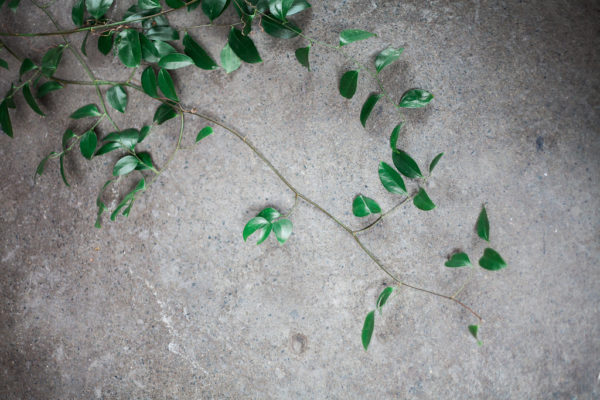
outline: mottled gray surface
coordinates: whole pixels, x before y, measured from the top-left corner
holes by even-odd
[[[137,201],[130,217],[94,230],[96,194],[111,171],[114,155],[87,162],[75,154],[66,161],[72,188],[62,186],[55,161],[34,187],[31,176],[39,159],[57,149],[64,127],[84,128],[86,123],[68,122],[70,112],[95,99],[92,88],[72,88],[50,95],[41,103],[50,116],[42,120],[18,96],[14,140],[0,135],[1,174],[0,317],[0,397],[4,399],[137,398],[159,399],[238,398],[592,399],[600,397],[599,250],[600,7],[596,1],[320,1],[299,21],[309,35],[333,43],[342,28],[364,28],[381,37],[350,46],[347,51],[368,63],[387,45],[406,47],[402,60],[382,72],[387,89],[397,97],[408,87],[425,87],[437,95],[430,108],[407,112],[408,123],[398,143],[424,165],[440,150],[446,153],[427,189],[439,207],[427,214],[407,205],[363,237],[375,253],[406,281],[450,294],[464,282],[468,271],[449,271],[442,262],[457,247],[478,258],[485,246],[472,229],[482,202],[489,206],[492,244],[510,264],[498,274],[479,270],[460,298],[485,316],[481,331],[484,346],[478,347],[465,329],[475,319],[451,302],[402,289],[377,320],[372,346],[366,353],[359,342],[362,323],[383,285],[390,283],[344,231],[304,202],[292,216],[296,231],[284,247],[271,238],[259,247],[241,240],[242,226],[267,204],[287,211],[294,196],[240,141],[220,129],[194,149],[181,152],[164,175]],[[337,94],[337,79],[351,63],[323,48],[313,47],[311,74],[296,63],[292,50],[306,43],[299,39],[279,41],[258,32],[253,34],[265,63],[245,66],[231,75],[188,68],[175,74],[184,103],[223,120],[247,135],[300,190],[355,228],[362,223],[350,213],[351,199],[359,192],[379,200],[386,210],[397,200],[378,183],[377,163],[391,158],[387,140],[397,118],[388,103],[377,105],[365,131],[357,120],[361,104],[377,86],[364,74],[354,99],[347,101]],[[0,30],[47,31],[53,27],[25,0],[15,16],[3,8]],[[160,166],[176,143],[178,124],[174,119],[155,132],[146,145]],[[122,126],[139,126],[150,121],[156,105],[132,92],[127,115],[117,117]],[[129,73],[118,61],[100,55],[90,39],[89,61],[100,78],[125,79]],[[193,29],[194,36],[216,57],[226,40],[227,27]],[[19,53],[37,59],[56,38],[6,40]],[[67,54],[57,75],[86,79],[71,55]],[[50,8],[64,26],[70,26],[70,0],[60,0]],[[198,9],[188,17],[171,19],[180,27],[207,22]],[[206,122],[189,118],[185,146]],[[6,90],[19,65],[10,59],[11,72],[2,72],[1,89]],[[219,21],[234,21],[231,9]],[[123,182],[116,188],[123,193],[132,182]],[[113,206],[120,192],[109,191]]]

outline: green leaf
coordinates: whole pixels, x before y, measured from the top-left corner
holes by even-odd
[[[141,80],[142,86],[144,92],[151,97],[155,98],[159,97],[157,90],[157,85],[156,76],[154,71],[152,67],[147,67],[143,72],[141,76]]]
[[[118,57],[125,66],[130,68],[139,67],[141,60],[141,46],[138,31],[133,29],[125,29],[119,33],[119,40],[117,46]]]
[[[139,140],[139,132],[137,129],[132,128],[117,132],[113,132],[103,138],[103,141],[108,142],[115,142],[119,144],[123,148],[129,150],[134,150],[135,147]]]
[[[169,73],[166,69],[160,68],[158,75],[158,85],[161,91],[165,97],[172,101],[179,102],[172,79]]]
[[[9,68],[9,66],[6,60],[0,58],[0,67],[4,68],[8,70]]]
[[[201,7],[202,5],[202,10],[206,16],[210,19],[211,23],[215,19],[219,17],[225,9],[230,2],[227,0],[202,0]]]
[[[172,53],[167,55],[166,55],[161,58],[158,63],[160,67],[167,69],[177,69],[189,66],[194,64],[193,60],[188,56],[184,54],[176,53]]]
[[[63,87],[64,86],[59,83],[54,81],[48,81],[38,87],[37,92],[37,98],[41,98],[48,94],[49,93],[56,90],[62,89]]]
[[[246,241],[248,237],[258,230],[270,225],[270,224],[265,218],[261,217],[255,217],[248,221],[243,230],[243,237],[244,241]]]
[[[128,98],[127,94],[121,85],[115,85],[110,88],[107,92],[106,96],[109,103],[114,109],[124,114],[128,102]]]
[[[3,132],[12,138],[13,136],[13,131],[7,104],[6,100],[5,100],[0,103],[0,128],[1,126]]]
[[[402,96],[400,100],[399,107],[408,108],[418,108],[426,106],[434,97],[430,92],[420,89],[412,89],[405,92]]]
[[[468,328],[469,331],[472,336],[476,339],[478,338],[478,325],[469,325]]]
[[[25,74],[30,71],[34,70],[38,68],[32,60],[28,58],[25,58],[21,64],[19,72],[19,78],[20,78]]]
[[[141,143],[149,134],[151,130],[151,127],[149,126],[143,126],[139,134],[138,143]]]
[[[113,176],[120,176],[125,175],[133,171],[138,166],[139,162],[133,155],[128,155],[123,157],[117,161],[113,168]]]
[[[221,63],[223,67],[228,74],[236,70],[240,67],[241,63],[241,59],[235,54],[229,45],[228,42],[222,50],[220,54]]]
[[[84,15],[85,7],[84,0],[77,0],[74,5],[73,5],[71,14],[73,23],[77,26],[82,26],[84,21]]]
[[[86,0],[86,6],[89,13],[96,19],[100,19],[108,10],[112,4],[114,0]]]
[[[421,178],[422,176],[421,172],[416,162],[405,152],[399,149],[395,149],[392,154],[393,162],[398,171],[404,175],[409,178]]]
[[[357,81],[359,72],[356,70],[350,70],[343,74],[340,81],[339,90],[341,95],[347,99],[351,99],[354,95],[356,91],[357,87]]]
[[[179,40],[179,34],[176,30],[169,26],[157,26],[147,30],[145,33],[148,39],[156,41],[170,41]]]
[[[265,241],[268,237],[272,230],[272,224],[270,224],[268,225],[262,229],[262,233],[258,241],[257,240],[257,245],[259,245]]]
[[[388,299],[395,289],[395,287],[386,287],[380,294],[377,299],[376,306],[377,310],[379,310],[381,316],[382,310],[382,308],[386,303]]]
[[[271,14],[282,21],[286,21],[286,17],[288,13],[294,2],[294,0],[269,0],[269,10]]]
[[[184,2],[181,0],[165,0],[165,1],[169,7],[174,8],[180,8],[185,6],[185,2]]]
[[[358,217],[364,217],[369,215],[373,213],[380,213],[381,209],[377,202],[372,199],[362,195],[355,196],[352,207],[353,209],[353,214]]]
[[[371,340],[374,328],[375,310],[369,312],[366,317],[363,325],[361,338],[364,349],[367,350]]]
[[[399,138],[399,133],[403,126],[403,123],[400,123],[394,128],[390,137],[390,146],[392,150],[396,150],[397,146],[398,136]]]
[[[483,207],[482,205],[482,209],[477,220],[476,227],[477,229],[477,233],[479,237],[489,242],[489,232],[490,228],[486,210],[484,205]]]
[[[165,103],[158,107],[154,115],[153,120],[155,122],[159,125],[170,119],[176,117],[177,113],[173,107],[166,103]]]
[[[161,58],[157,49],[155,46],[155,43],[148,39],[144,34],[140,33],[139,35],[140,43],[142,54],[142,59],[148,62],[153,63],[158,62]]]
[[[98,117],[102,115],[102,114],[98,108],[95,104],[88,104],[78,109],[70,115],[70,118],[75,119],[80,119],[88,117]]]
[[[36,169],[36,174],[40,176],[43,174],[45,165],[48,159],[53,155],[58,154],[54,152],[52,152],[49,154],[41,160]]]
[[[416,207],[424,211],[428,211],[432,210],[436,207],[429,197],[426,192],[423,188],[420,188],[418,194],[414,197],[413,202]]]
[[[277,239],[280,244],[284,244],[287,240],[291,234],[293,230],[293,226],[292,222],[288,219],[281,219],[276,221],[272,224],[274,233]]]
[[[154,166],[150,154],[146,152],[140,152],[142,153],[137,153],[137,155],[140,160],[138,166],[134,169],[139,170],[145,170],[152,169]]]
[[[113,42],[114,32],[112,31],[108,31],[101,34],[98,39],[98,48],[101,53],[105,55],[107,55],[111,50],[113,46]]]
[[[444,154],[443,152],[435,156],[431,163],[430,162],[429,170],[430,174],[436,166]]]
[[[108,142],[103,145],[95,152],[94,156],[99,156],[110,152],[117,149],[121,149],[122,147],[120,143],[116,142]]]
[[[69,147],[69,142],[72,138],[76,138],[78,136],[70,129],[66,129],[62,137],[62,149],[65,150]]]
[[[289,39],[298,36],[302,32],[300,28],[294,24],[292,22],[288,21],[284,23],[278,20],[266,18],[263,17],[261,20],[261,25],[266,33],[274,37],[285,39]]]
[[[354,29],[350,29],[340,32],[340,40],[339,45],[342,46],[358,41],[370,38],[371,37],[377,36],[376,34],[362,30]]]
[[[486,248],[482,257],[479,261],[479,265],[483,268],[490,271],[496,271],[502,269],[506,267],[506,262],[502,258],[499,253],[494,250],[490,248]]]
[[[34,98],[31,92],[29,83],[26,83],[23,87],[22,89],[24,97],[29,106],[37,113],[42,116],[46,116],[45,115],[39,107]]]
[[[378,54],[375,60],[375,66],[378,73],[384,68],[398,59],[401,55],[403,51],[403,48],[396,49],[389,47]]]
[[[161,7],[160,0],[138,0],[138,7],[141,9],[148,9],[159,8]]]
[[[175,53],[177,50],[172,46],[166,42],[157,40],[156,39],[153,43],[158,53],[159,57],[160,58],[168,54]]]
[[[209,55],[198,43],[193,40],[193,38],[186,33],[183,39],[184,51],[193,61],[195,65],[199,68],[206,70],[213,70],[218,68],[218,65],[216,63]]]
[[[396,194],[407,195],[405,184],[402,178],[398,172],[391,166],[384,162],[380,162],[379,169],[378,171],[380,180],[385,189],[390,192]]]
[[[305,0],[294,0],[293,3],[292,7],[288,10],[287,15],[288,16],[294,15],[311,7],[311,5]]]
[[[273,221],[281,216],[280,212],[273,208],[270,207],[263,209],[257,216],[264,218],[269,222],[273,222]]]
[[[263,62],[251,38],[243,35],[241,31],[235,28],[232,28],[229,34],[228,38],[228,42],[230,47],[237,56],[243,61],[249,63],[258,63]]]
[[[86,159],[90,160],[93,156],[96,148],[97,142],[97,138],[96,133],[92,130],[88,130],[81,138],[80,143],[80,149],[81,153]]]
[[[64,48],[61,44],[61,46],[50,48],[44,55],[41,62],[42,74],[48,77],[52,76],[56,70],[61,60],[63,51],[64,51]]]
[[[472,266],[472,265],[469,258],[467,254],[463,252],[453,254],[449,260],[444,264],[447,267],[455,268],[467,266]]]
[[[66,177],[64,169],[64,154],[61,154],[59,158],[59,168],[61,176],[61,177],[63,181],[67,187],[70,187],[70,185],[67,180]]]
[[[310,46],[302,48],[298,48],[295,52],[295,54],[296,58],[301,65],[305,67],[310,71],[309,54],[310,49],[311,47]]]
[[[383,95],[381,94],[373,94],[368,97],[368,98],[363,105],[360,115],[360,120],[363,127],[366,127],[366,123],[374,107],[379,100]]]
[[[197,135],[196,139],[196,143],[213,133],[213,128],[209,126],[207,126],[202,129],[201,129]]]

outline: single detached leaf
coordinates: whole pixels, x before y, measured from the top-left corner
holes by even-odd
[[[161,7],[160,0],[138,0],[138,7],[141,9],[148,9],[159,8]]]
[[[397,148],[397,143],[399,135],[399,133],[403,126],[403,123],[401,123],[397,125],[396,126],[393,130],[390,137],[390,146],[392,150],[396,150]]]
[[[420,89],[412,89],[405,92],[402,96],[399,103],[399,107],[408,108],[418,108],[426,106],[434,97],[430,92]]]
[[[207,126],[200,130],[196,138],[196,143],[203,139],[204,138],[212,134],[213,132],[213,128],[209,126]]]
[[[453,254],[449,260],[444,264],[447,267],[455,268],[467,266],[471,266],[472,265],[469,258],[467,254],[463,252]]]
[[[366,127],[366,123],[374,107],[379,100],[383,95],[381,94],[371,94],[365,102],[361,110],[360,117],[361,124],[365,127]]]
[[[92,159],[96,148],[97,142],[97,138],[96,134],[93,130],[89,130],[81,137],[80,144],[80,150],[82,155],[87,159]]]
[[[25,74],[30,71],[34,70],[38,68],[36,64],[30,59],[29,58],[25,58],[21,64],[19,71],[19,78],[20,78]]]
[[[132,68],[137,67],[140,65],[142,53],[138,31],[133,29],[125,29],[118,34],[117,54],[122,63],[127,67]]]
[[[479,261],[479,265],[483,268],[490,271],[496,271],[502,269],[506,267],[506,262],[502,258],[499,253],[494,250],[490,248],[486,248],[482,257]]]
[[[31,92],[29,83],[26,83],[23,87],[22,89],[24,97],[29,106],[37,113],[42,116],[46,116],[45,115],[39,107],[34,98]]]
[[[113,44],[114,32],[112,31],[108,31],[101,34],[98,39],[98,48],[101,53],[105,55],[106,55],[112,50]]]
[[[207,17],[212,21],[220,16],[227,6],[229,2],[228,0],[202,0],[201,7],[202,5],[202,10]]]
[[[265,228],[266,226],[270,225],[269,221],[262,217],[255,217],[248,221],[243,230],[243,237],[244,241],[246,241],[248,237],[258,230],[261,229]]]
[[[125,175],[131,172],[137,167],[139,162],[138,159],[131,155],[127,155],[117,161],[113,168],[113,176],[120,176]]]
[[[96,19],[100,19],[108,10],[112,4],[114,0],[86,0],[86,6],[89,13]]]
[[[261,25],[265,32],[271,36],[283,39],[289,39],[298,36],[302,32],[300,28],[294,24],[292,22],[288,21],[284,23],[278,20],[266,18],[261,18]]]
[[[490,228],[486,210],[484,205],[483,207],[482,205],[482,209],[477,220],[476,227],[477,229],[477,233],[479,237],[489,242],[489,232]]]
[[[124,114],[128,102],[128,98],[127,94],[121,85],[115,85],[110,88],[107,92],[106,96],[109,103],[114,109]]]
[[[228,42],[222,50],[220,54],[221,63],[223,67],[228,74],[236,70],[240,67],[241,63],[240,59],[233,51]]]
[[[179,102],[172,79],[169,73],[166,69],[161,68],[158,74],[158,85],[161,91],[165,97],[172,101]]]
[[[176,53],[172,53],[167,55],[166,55],[161,58],[158,63],[161,68],[170,69],[177,69],[189,66],[194,64],[193,60],[188,56],[184,54]]]
[[[379,169],[378,171],[380,180],[385,189],[390,192],[396,194],[407,195],[405,184],[400,174],[391,166],[384,162],[380,162]]]
[[[175,109],[167,103],[163,103],[162,105],[158,107],[154,115],[153,120],[155,122],[159,125],[170,119],[176,117],[177,113]]]
[[[243,61],[249,63],[258,63],[263,62],[251,38],[243,35],[241,31],[235,28],[232,28],[229,34],[228,38],[228,42],[230,47],[237,56]]]
[[[421,178],[422,174],[416,162],[405,152],[399,149],[395,149],[392,154],[393,163],[400,173],[404,175],[409,178]]]
[[[5,134],[12,138],[13,136],[13,131],[9,113],[8,109],[8,105],[6,100],[5,100],[0,103],[0,126]]]
[[[349,29],[341,32],[340,35],[340,40],[339,45],[342,46],[358,41],[370,38],[378,35],[367,31],[355,29]]]
[[[88,117],[98,117],[102,115],[102,114],[98,108],[95,104],[88,104],[78,109],[70,115],[70,118],[75,119],[80,119]]]
[[[269,10],[271,14],[282,21],[286,21],[286,17],[288,13],[294,2],[294,0],[269,0]]]
[[[267,221],[272,222],[281,216],[280,212],[273,208],[269,207],[264,209],[263,209],[257,216],[265,218]]]
[[[288,219],[281,219],[276,221],[272,224],[273,228],[273,232],[274,232],[277,239],[280,244],[284,244],[287,240],[291,234],[293,230],[293,226],[292,222]]]
[[[375,60],[375,66],[378,73],[384,68],[398,59],[401,55],[403,51],[403,48],[396,49],[389,47],[378,54]]]
[[[374,328],[375,310],[369,312],[366,317],[363,325],[361,338],[364,349],[367,350],[371,340]]]
[[[386,303],[388,299],[395,289],[395,287],[386,287],[380,294],[377,300],[376,305],[377,311],[378,309],[381,315],[382,312],[382,308]]]
[[[438,163],[444,154],[443,152],[435,156],[431,163],[430,162],[429,171],[431,173]]]
[[[48,81],[38,87],[37,92],[37,98],[41,98],[53,91],[58,90],[63,88],[63,85],[55,81]]]
[[[380,213],[381,209],[377,202],[372,199],[362,195],[355,196],[352,207],[353,209],[353,214],[358,217],[364,217],[369,215],[373,213]]]
[[[295,52],[295,54],[296,58],[301,65],[305,67],[310,71],[309,54],[310,50],[310,46],[302,48],[298,48]]]
[[[64,154],[61,154],[59,158],[59,168],[61,176],[61,177],[63,181],[67,187],[70,187],[70,185],[67,180],[66,177],[64,167]]]
[[[64,50],[64,46],[61,46],[50,48],[44,55],[41,62],[42,74],[48,77],[51,77],[57,69],[62,57],[62,54]]]
[[[85,7],[84,0],[77,0],[74,5],[73,5],[71,14],[73,23],[77,26],[82,26],[84,21],[84,15]]]
[[[155,98],[159,97],[157,90],[157,82],[155,73],[152,67],[148,66],[142,73],[141,78],[142,87],[144,92],[151,97]]]
[[[468,328],[469,331],[472,336],[476,339],[478,339],[478,325],[469,325]]]
[[[340,80],[339,90],[341,95],[346,98],[351,99],[354,95],[356,91],[357,87],[357,83],[359,71],[355,70],[350,70],[343,74]]]
[[[414,197],[413,202],[416,207],[424,211],[428,211],[432,210],[436,207],[429,197],[426,192],[423,188],[420,188],[418,194]]]
[[[218,68],[218,65],[216,63],[202,47],[196,42],[186,33],[183,39],[184,51],[193,61],[194,64],[199,68],[206,70],[213,70]]]

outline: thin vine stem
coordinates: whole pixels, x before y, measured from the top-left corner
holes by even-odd
[[[414,194],[408,197],[407,197],[398,203],[389,210],[382,214],[376,219],[373,222],[362,228],[352,231],[353,234],[360,233],[368,230],[373,227],[386,217],[408,201],[409,200],[413,199],[416,195],[417,194]]]

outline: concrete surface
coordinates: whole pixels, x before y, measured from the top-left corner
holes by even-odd
[[[507,260],[509,268],[493,274],[479,269],[461,297],[485,317],[480,333],[485,345],[478,347],[465,328],[475,320],[456,305],[415,291],[401,290],[377,319],[372,345],[366,353],[359,342],[362,323],[382,287],[389,282],[346,233],[304,202],[293,215],[294,235],[281,247],[271,238],[261,246],[243,242],[240,234],[246,221],[266,205],[288,210],[294,195],[239,141],[221,129],[194,149],[181,152],[163,177],[136,203],[130,217],[94,230],[96,194],[111,171],[114,155],[87,162],[75,154],[66,161],[72,189],[62,185],[55,162],[34,187],[32,177],[37,161],[58,147],[64,127],[84,128],[66,118],[75,108],[94,100],[93,89],[73,87],[50,95],[41,103],[50,116],[41,119],[18,97],[14,140],[0,135],[1,174],[0,399],[169,399],[236,398],[592,399],[600,397],[599,250],[600,141],[599,6],[598,1],[315,1],[313,10],[297,20],[311,36],[334,43],[341,29],[362,27],[381,37],[347,47],[359,59],[367,62],[388,45],[406,47],[402,60],[382,72],[387,89],[397,97],[410,86],[430,89],[437,97],[429,108],[407,112],[408,124],[398,143],[424,165],[440,150],[446,153],[427,189],[439,208],[427,214],[407,205],[363,238],[376,254],[406,281],[450,294],[465,281],[468,271],[449,271],[442,263],[455,248],[465,249],[476,261],[485,247],[473,230],[481,204],[485,202],[490,216],[492,244]],[[231,75],[190,68],[178,71],[176,81],[185,104],[224,120],[246,134],[301,191],[354,227],[362,223],[351,214],[351,199],[359,192],[374,198],[387,210],[397,199],[383,190],[377,176],[378,161],[390,161],[388,137],[397,119],[389,105],[378,104],[365,131],[357,119],[363,100],[377,87],[363,74],[356,97],[348,102],[337,93],[337,80],[351,64],[329,50],[313,47],[311,74],[297,64],[292,50],[306,44],[300,39],[277,41],[257,31],[253,35],[265,63],[245,66]],[[45,31],[53,29],[42,14],[25,1],[15,15],[3,8],[0,30]],[[161,166],[175,143],[178,123],[174,119],[155,132],[146,145]],[[150,122],[156,105],[131,92],[128,113],[116,118],[125,128]],[[100,78],[124,79],[129,72],[116,60],[100,55],[90,39],[89,61]],[[227,27],[192,29],[193,34],[216,58],[226,40]],[[39,60],[45,49],[60,38],[6,40],[20,54]],[[67,55],[56,76],[85,78],[71,55]],[[70,26],[70,1],[57,1],[51,8],[63,26]],[[188,16],[171,18],[178,27],[206,22],[199,9]],[[185,145],[189,145],[205,121],[188,119]],[[19,66],[10,59],[10,72],[2,72],[1,89],[5,91]],[[219,21],[234,21],[231,9]],[[122,192],[132,184],[125,180],[116,188]],[[107,193],[114,205],[118,190]],[[120,4],[116,16],[130,4]]]

